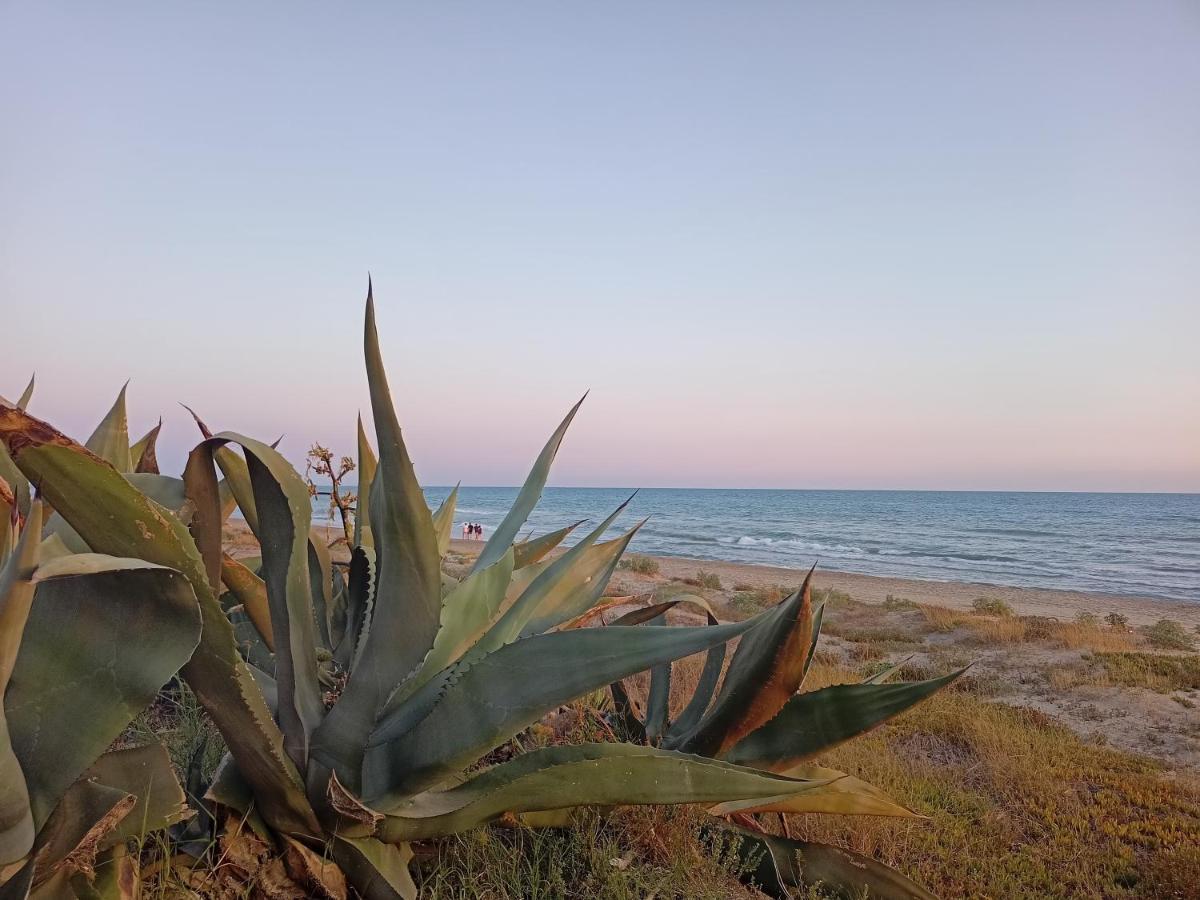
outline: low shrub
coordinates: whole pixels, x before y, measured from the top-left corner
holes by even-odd
[[[1168,693],[1178,690],[1200,690],[1200,655],[1174,656],[1146,653],[1127,652],[1123,653],[1100,653],[1092,655],[1091,660],[1102,668],[1110,682],[1128,687],[1143,688],[1161,693]]]
[[[889,611],[894,611],[912,609],[917,608],[917,604],[913,601],[907,598],[888,594],[883,603],[883,607]]]
[[[620,567],[638,574],[654,576],[659,574],[660,570],[660,566],[659,561],[651,557],[639,555],[633,555],[621,560]]]
[[[1142,632],[1149,640],[1152,646],[1158,649],[1190,651],[1196,649],[1196,638],[1185,629],[1179,622],[1169,619],[1161,619],[1153,625],[1143,627]]]
[[[996,616],[1011,616],[1014,612],[1011,606],[1004,601],[998,598],[988,597],[977,597],[972,602],[972,607],[974,612],[979,615]]]
[[[719,576],[717,574],[699,570],[696,576],[696,584],[703,588],[715,590],[720,590],[722,586]]]
[[[1104,620],[1111,630],[1121,632],[1129,631],[1129,622],[1128,617],[1120,613],[1114,611],[1105,616]]]

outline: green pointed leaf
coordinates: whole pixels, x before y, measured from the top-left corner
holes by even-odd
[[[17,408],[22,410],[26,410],[32,397],[35,385],[36,376],[34,373],[31,377],[26,387],[20,396],[16,404]]]
[[[559,530],[534,538],[520,542],[514,545],[515,557],[515,568],[520,569],[541,560],[561,543],[585,520],[581,520]]]
[[[653,746],[658,746],[662,735],[666,728],[669,711],[672,663],[668,662],[655,666],[651,671],[650,686],[648,691],[645,724],[646,741]],[[665,627],[667,624],[664,613],[647,623],[652,626]]]
[[[571,409],[544,446],[511,508],[485,545],[474,565],[476,571],[493,564],[514,542],[520,530],[539,501],[547,481],[552,463],[568,428],[586,396],[586,394]]]
[[[88,449],[111,464],[121,473],[130,473],[133,469],[130,457],[130,448],[126,408],[127,383],[121,390],[114,404],[85,444]]]
[[[151,832],[161,830],[188,818],[192,815],[165,748],[159,743],[107,751],[84,774],[83,778],[121,791],[135,798],[135,804],[130,812],[100,844],[100,849],[106,849],[131,838],[143,838]]]
[[[258,519],[252,486],[247,465],[243,457],[227,446],[221,446],[214,452],[214,458],[224,477],[222,482],[223,494],[226,490],[233,498],[249,528],[256,538],[260,539]],[[204,439],[213,438],[212,432],[191,408],[183,406],[193,417]],[[230,514],[226,510],[222,522]]]
[[[279,827],[297,832],[317,827],[296,770],[282,750],[282,736],[236,647],[233,630],[215,594],[215,583],[188,529],[176,518],[136,489],[113,467],[40,420],[9,407],[0,407],[0,439],[21,471],[40,486],[48,501],[95,550],[116,556],[142,559],[183,572],[196,592],[204,621],[200,645],[182,672],[229,746],[237,751],[239,764],[254,787],[260,810]],[[215,563],[219,574],[219,522]]]
[[[160,474],[156,455],[156,444],[162,425],[161,416],[156,425],[130,448],[130,456],[134,472],[141,473]]]
[[[761,620],[755,619],[709,628],[629,628],[577,629],[523,639],[479,658],[474,653],[438,677],[388,717],[383,718],[371,736],[371,748],[364,759],[364,797],[370,802],[427,787],[462,769],[552,709],[611,682],[661,663],[681,658],[744,634]],[[422,717],[413,713],[428,709]]]
[[[370,624],[345,689],[312,741],[346,786],[357,789],[364,742],[385,702],[402,680],[414,670],[431,649],[440,624],[441,598],[440,560],[431,515],[406,448],[391,397],[379,345],[373,299],[368,293],[364,340],[367,372],[379,452],[379,465],[371,488],[370,505],[371,532],[377,558],[375,601]]]
[[[701,721],[712,699],[723,668],[726,650],[726,646],[722,644],[709,650],[692,696],[676,721],[672,723],[667,733],[668,739],[688,734]],[[718,625],[718,621],[711,611],[707,613],[709,626]]]
[[[726,758],[731,762],[778,771],[790,767],[876,726],[925,699],[961,675],[964,669],[945,676],[925,681],[890,684],[859,684],[837,685],[793,696],[775,718],[744,738],[729,751]]]
[[[271,622],[270,607],[265,581],[237,560],[227,554],[223,554],[221,568],[221,580],[242,606],[247,619],[251,622],[261,640],[269,651],[274,651],[274,633]]]
[[[827,889],[836,889],[841,897],[855,898],[867,896],[881,900],[938,900],[935,896],[898,872],[866,856],[828,845],[766,835],[727,825],[724,829],[738,836],[737,849],[743,860],[756,868],[750,872],[756,884],[772,897],[785,898],[792,896],[792,889],[820,885]]]
[[[384,843],[373,838],[336,837],[333,846],[334,857],[359,895],[367,900],[416,900],[418,893],[408,868],[413,855],[411,848],[405,843]]]
[[[922,818],[898,803],[877,787],[840,771],[803,763],[778,774],[803,780],[827,782],[820,787],[794,794],[787,794],[765,799],[740,799],[723,803],[708,810],[715,815],[729,815],[735,813],[755,813],[770,812],[796,814],[867,815],[910,818]]]
[[[222,567],[219,555],[211,562],[207,550],[215,542],[219,554],[219,523],[214,537],[212,523],[220,515],[215,463],[216,450],[230,443],[237,443],[244,451],[261,530],[262,578],[266,587],[272,629],[276,679],[279,689],[279,719],[287,752],[300,771],[306,767],[309,738],[326,713],[317,677],[316,636],[309,572],[309,536],[311,525],[311,507],[306,484],[281,454],[264,443],[233,433],[222,433],[200,443],[190,454],[185,475],[190,499],[196,504],[196,524],[204,523],[205,539],[199,545],[209,571],[215,562],[217,580]]]
[[[323,648],[332,650],[331,638],[332,626],[331,618],[333,598],[333,563],[329,549],[322,536],[311,529],[308,540],[308,566],[312,612],[316,625],[320,643]]]
[[[643,524],[644,520],[619,538],[586,548],[572,567],[562,578],[556,588],[547,593],[534,610],[531,618],[521,630],[521,636],[543,633],[574,619],[590,610],[601,598],[619,561],[634,536]]]
[[[35,825],[42,824],[70,784],[88,768],[190,657],[199,640],[201,622],[194,591],[181,573],[138,560],[87,554],[60,558],[43,565],[33,577],[37,592],[5,698],[5,707],[13,749],[25,774]],[[130,635],[153,635],[155,640],[141,642],[136,653],[127,652]]]
[[[459,485],[456,485],[434,513],[432,519],[436,537],[439,557],[444,557],[449,549],[451,539]]]
[[[807,782],[735,766],[707,758],[625,744],[560,745],[532,751],[488,770],[449,790],[426,792],[380,808],[387,815],[378,826],[379,837],[385,841],[425,839],[470,829],[509,813],[543,811],[588,805],[711,803],[737,799],[771,797],[818,787],[822,782]]]
[[[371,447],[364,430],[360,413],[357,422],[358,446],[358,485],[355,518],[354,545],[372,547],[373,540],[370,534],[369,498],[378,463],[375,453]]]
[[[39,536],[41,530],[42,504],[35,503],[14,551],[0,570],[0,701],[4,697],[19,654],[23,636],[35,593],[32,579],[38,562]],[[35,830],[27,785],[19,760],[13,749],[6,716],[0,702],[0,868],[23,858],[32,849]]]
[[[670,746],[704,755],[721,756],[740,739],[774,717],[798,688],[803,676],[812,636],[811,570],[801,588],[768,612],[762,622],[739,643],[728,671],[711,709],[692,733],[678,737]]]
[[[493,622],[512,574],[513,556],[511,549],[494,565],[468,576],[447,596],[443,604],[440,628],[430,652],[415,675],[402,683],[385,707],[385,711],[394,709],[445,668],[458,660],[475,645]]]
[[[607,558],[606,551],[595,554],[588,554],[598,539],[628,505],[628,499],[593,531],[565,553],[551,561],[532,565],[518,571],[513,580],[531,578],[528,585],[503,613],[499,619],[480,642],[480,649],[487,651],[493,650],[518,638],[534,618],[546,611],[578,606],[577,600],[581,597],[586,600],[592,596],[594,583]]]

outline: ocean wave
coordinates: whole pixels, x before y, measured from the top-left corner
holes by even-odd
[[[821,553],[842,553],[854,555],[865,555],[867,551],[860,547],[843,544],[827,544],[815,541],[810,541],[792,538],[757,537],[746,535],[735,538],[718,538],[718,542],[728,545],[745,546],[786,547]]]

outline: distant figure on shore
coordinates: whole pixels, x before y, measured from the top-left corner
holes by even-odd
[[[483,532],[483,526],[477,522],[475,525],[475,534],[477,540],[482,540]]]
[[[471,530],[471,524],[464,521],[462,524],[462,539],[467,540]]]

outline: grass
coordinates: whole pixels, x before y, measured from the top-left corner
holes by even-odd
[[[1180,623],[1169,619],[1161,619],[1153,625],[1143,627],[1142,632],[1148,639],[1153,647],[1159,649],[1188,651],[1195,650],[1197,642],[1195,636],[1187,631]]]
[[[962,628],[967,633],[962,637],[965,642],[977,645],[1017,643],[1027,641],[1043,641],[1060,648],[1101,652],[1131,652],[1139,645],[1139,637],[1134,633],[1110,626],[1104,627],[1094,620],[1083,619],[1067,622],[1044,616],[1018,616],[1007,613],[990,616],[982,614],[977,607],[969,614],[962,611],[934,605],[917,605],[927,626],[937,633],[952,633]]]
[[[819,762],[866,779],[929,820],[917,821],[822,816],[792,817],[792,834],[834,843],[880,858],[944,897],[1190,897],[1200,879],[1200,844],[1194,840],[1200,824],[1200,783],[1187,776],[1168,777],[1155,762],[1083,741],[1042,714],[986,701],[966,690],[943,692],[888,725],[825,754]],[[818,683],[852,680],[858,673],[816,666],[812,675]]]
[[[631,571],[638,574],[653,576],[659,574],[660,570],[660,565],[658,561],[651,557],[636,555],[623,558],[619,563],[619,568]]]
[[[1011,606],[1001,599],[988,597],[977,597],[972,602],[972,607],[974,612],[979,615],[996,616],[1012,616],[1014,612]]]
[[[571,829],[539,831],[524,829],[482,829],[448,839],[430,848],[432,855],[417,869],[423,896],[452,900],[547,900],[551,898],[599,898],[603,900],[642,900],[647,897],[710,900],[761,896],[742,886],[736,879],[738,866],[730,853],[710,853],[700,831],[705,817],[696,810],[643,807],[617,810],[606,816],[590,809],[576,813]]]
[[[1179,690],[1200,690],[1200,655],[1176,656],[1127,652],[1094,654],[1089,660],[1101,667],[1109,682],[1127,687],[1142,688],[1162,693],[1168,693]]]

